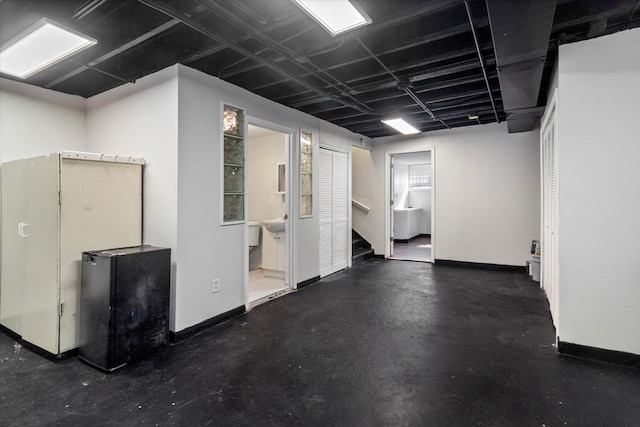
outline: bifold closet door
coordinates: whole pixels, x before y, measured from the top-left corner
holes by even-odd
[[[323,277],[327,275],[346,268],[348,264],[348,186],[348,158],[346,154],[325,149],[320,149],[319,156],[319,179],[320,183],[319,206],[319,215],[320,231],[319,235],[320,249],[320,276]]]
[[[557,111],[554,97],[547,117],[542,126],[541,136],[542,142],[542,199],[543,226],[541,256],[541,285],[544,289],[550,304],[550,309],[554,325],[558,328],[559,304],[559,264],[558,241],[558,202],[557,179],[557,161],[556,157],[557,143],[557,130],[556,117]]]

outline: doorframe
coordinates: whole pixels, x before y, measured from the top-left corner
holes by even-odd
[[[391,160],[394,155],[431,151],[431,246],[431,263],[435,264],[436,256],[436,231],[435,227],[436,221],[436,208],[435,204],[436,184],[435,174],[436,166],[435,146],[428,146],[423,149],[401,150],[393,150],[385,151],[385,202],[384,217],[385,221],[384,232],[385,246],[384,244],[385,259],[391,258],[391,221],[393,217],[392,208],[390,202],[393,196],[393,188],[391,188]]]
[[[298,217],[293,215],[293,200],[292,196],[293,190],[297,190],[293,184],[293,173],[295,156],[299,136],[297,130],[287,126],[272,122],[253,116],[246,114],[247,126],[251,125],[275,131],[287,135],[288,143],[286,144],[285,189],[285,200],[287,220],[286,219],[285,248],[286,252],[285,283],[292,289],[298,288],[293,277],[297,277],[296,272],[295,254],[293,248],[294,236],[296,235],[297,221],[293,221]],[[243,257],[243,285],[244,299],[246,307],[250,306],[249,297],[249,217],[248,213],[249,201],[249,192],[245,190],[244,200],[245,208],[246,212],[244,224],[244,246],[246,250]],[[246,190],[249,164],[248,161],[245,160],[245,188]],[[245,147],[245,159],[249,158],[248,157],[248,148],[249,140],[247,135],[247,143]]]
[[[319,149],[324,149],[340,153],[345,154],[347,158],[347,226],[347,249],[346,253],[347,259],[347,264],[346,268],[352,268],[352,235],[350,231],[353,228],[352,221],[352,158],[351,147],[347,148],[330,145],[320,141],[319,144]],[[318,186],[318,195],[321,189]],[[319,218],[318,216],[318,229],[319,227]],[[318,240],[318,248],[319,246],[319,238]],[[319,204],[319,197],[318,202]]]

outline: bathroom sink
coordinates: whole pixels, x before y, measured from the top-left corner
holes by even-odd
[[[264,220],[263,219],[262,223],[268,231],[276,233],[285,231],[285,220],[280,218],[276,218],[278,219]]]

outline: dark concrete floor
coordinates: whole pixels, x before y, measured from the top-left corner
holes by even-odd
[[[97,425],[274,426],[632,426],[640,425],[640,370],[557,356],[547,302],[537,284],[521,273],[488,271],[456,267],[439,267],[429,264],[373,259],[299,291],[259,307],[241,317],[202,332],[108,375],[81,363],[76,357],[54,363],[16,345],[10,337],[0,333],[0,426],[29,425],[93,426]]]

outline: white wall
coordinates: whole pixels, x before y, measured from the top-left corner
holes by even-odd
[[[352,157],[352,195],[353,199],[369,207],[376,194],[380,189],[372,185],[371,179],[376,174],[371,151],[354,146],[351,153]],[[368,241],[371,242],[368,228],[367,230],[369,213],[356,207],[353,207],[352,214],[353,229]]]
[[[286,148],[287,136],[283,134],[276,134],[248,139],[248,156],[247,160],[248,170],[248,180],[247,184],[249,199],[249,219],[253,221],[259,221],[267,219],[280,218],[286,213],[286,205],[282,194],[277,194],[277,164],[286,162]]]
[[[431,191],[432,193],[431,187],[423,187],[411,189],[409,191],[408,205],[412,207],[421,209],[420,218],[419,222],[420,226],[419,230],[421,234],[431,234]]]
[[[502,123],[432,132],[414,137],[392,137],[375,140],[371,157],[369,184],[377,190],[372,195],[371,210],[366,217],[354,215],[354,226],[373,246],[376,254],[384,254],[385,242],[385,158],[387,153],[423,151],[433,147],[433,177],[435,196],[435,228],[432,232],[435,257],[441,259],[496,264],[524,266],[529,257],[530,241],[540,237],[539,130],[508,135],[506,123]],[[364,184],[354,181],[354,189]],[[362,173],[355,171],[353,177],[361,177]]]
[[[81,97],[64,94],[14,81],[0,78],[0,162],[39,156],[62,151],[62,150],[85,151],[85,100]]]
[[[176,315],[174,302],[181,297],[176,294],[176,264],[178,248],[177,221],[178,206],[177,183],[178,160],[177,155],[178,133],[178,92],[177,69],[169,68],[152,75],[139,79],[135,85],[128,84],[88,99],[86,125],[87,151],[144,157],[146,161],[143,174],[143,243],[172,248],[172,284],[171,329],[175,330]]]
[[[394,207],[399,208],[404,208],[408,207],[408,201],[409,165],[404,163],[394,161]]]
[[[291,176],[296,178],[299,167],[297,144],[300,128],[313,132],[316,151],[321,139],[335,146],[347,148],[360,140],[360,136],[297,111],[272,102],[220,80],[184,66],[178,65],[179,83],[179,110],[178,247],[178,269],[175,331],[178,331],[240,306],[246,303],[245,287],[246,265],[243,260],[248,251],[245,224],[220,226],[220,126],[223,103],[243,108],[247,116],[291,129],[294,136],[290,166]],[[290,253],[294,255],[293,282],[298,283],[319,275],[318,228],[317,205],[314,206],[314,218],[299,219],[299,184],[297,179],[290,179],[292,210],[288,226],[295,236]],[[210,293],[212,278],[221,278],[221,291],[215,294]],[[318,191],[317,179],[314,183],[314,193]],[[316,157],[314,170],[318,170]]]
[[[78,151],[85,151],[85,100],[81,97],[64,94],[6,79],[0,78],[0,163],[26,158],[40,156],[65,150]]]
[[[247,167],[248,165],[247,178],[248,204],[249,220],[254,221],[277,218],[281,218],[287,213],[285,195],[277,193],[278,163],[286,163],[287,143],[288,137],[284,134],[279,133],[258,137],[250,136],[248,142]],[[260,245],[250,250],[249,270],[254,270],[262,266],[263,247],[262,243],[265,236],[261,229]]]
[[[300,128],[313,132],[316,150],[321,138],[335,146],[346,148],[360,141],[361,137],[300,112],[279,105],[215,78],[184,66],[176,65],[140,80],[134,85],[126,85],[87,100],[87,130],[89,148],[93,151],[126,153],[147,158],[148,165],[145,169],[145,242],[173,248],[174,270],[171,329],[179,331],[240,306],[246,303],[245,287],[246,225],[220,226],[221,175],[220,170],[220,125],[223,103],[245,108],[246,115],[292,129],[295,137],[291,171],[298,171],[297,146]],[[317,205],[314,217],[299,220],[298,181],[291,179],[292,213],[289,223],[296,236],[291,253],[297,255],[292,278],[297,283],[319,275]],[[214,295],[211,291],[211,280],[220,278],[222,290]],[[319,191],[315,181],[314,192]]]
[[[640,354],[640,335],[637,328],[640,323],[640,252],[637,245],[640,240],[640,168],[637,163],[640,158],[640,29],[634,29],[603,37],[560,47],[559,58],[558,141],[559,239],[560,287],[559,337],[562,341],[601,348]]]

